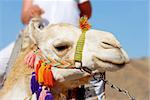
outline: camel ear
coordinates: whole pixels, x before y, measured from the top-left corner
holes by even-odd
[[[27,27],[28,27],[28,31],[29,37],[33,42],[35,44],[37,44],[37,39],[35,38],[39,35],[38,32],[39,34],[42,28],[43,30],[44,26],[41,26],[43,25],[39,22],[41,22],[41,18],[32,18]]]
[[[39,17],[34,17],[36,18],[32,18],[29,23],[23,31],[22,34],[23,39],[22,48],[24,49],[28,47],[29,45],[34,44],[36,45],[37,43],[37,38],[38,38],[40,34],[39,33],[43,30],[46,25],[48,25],[48,20],[47,22],[43,19]]]

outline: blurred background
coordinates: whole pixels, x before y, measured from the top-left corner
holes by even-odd
[[[149,73],[150,61],[149,56],[150,58],[150,44],[149,37],[150,39],[149,30],[149,11],[149,7],[150,3],[149,0],[91,0],[93,13],[92,14],[92,18],[91,16],[90,23],[92,24],[92,28],[100,30],[112,32],[115,35],[129,55],[131,59],[131,61],[127,66],[127,67],[117,72],[109,73],[108,73],[107,77],[108,79],[121,87],[126,89],[130,91],[137,99],[138,100],[146,100],[150,99],[149,94],[150,94],[148,76],[149,78]],[[22,4],[22,0],[1,0],[0,3],[0,50],[1,50],[13,41],[15,41],[18,35],[20,30],[24,28],[23,24],[22,24],[20,19]],[[108,98],[108,100],[127,100],[127,97],[112,90],[108,87],[106,87],[107,91],[106,93]]]

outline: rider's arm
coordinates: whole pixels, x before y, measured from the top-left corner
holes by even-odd
[[[80,17],[81,17],[85,15],[89,18],[90,18],[92,13],[92,9],[91,4],[89,0],[84,0],[84,2],[78,4],[78,6],[80,10]],[[83,0],[81,0],[81,1],[82,1]]]
[[[28,23],[32,17],[40,16],[44,11],[37,5],[33,5],[33,1],[31,0],[23,0],[23,5],[22,9],[21,20],[23,24],[28,24]]]

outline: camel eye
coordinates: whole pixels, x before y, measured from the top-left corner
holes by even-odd
[[[55,49],[60,52],[61,51],[63,51],[69,48],[69,45],[62,45],[58,46],[54,46]]]
[[[54,50],[53,48],[54,52],[58,55],[56,56],[63,57],[66,53],[67,55],[67,53],[72,47],[72,42],[65,40],[57,40],[53,42],[53,46]]]
[[[38,28],[41,29],[45,28],[44,27],[44,25],[43,24],[39,24]]]
[[[49,21],[45,19],[41,19],[39,24],[38,27],[38,28],[42,30],[44,27],[48,26],[49,22]]]
[[[51,43],[53,48],[52,49],[54,52],[58,57],[62,57],[66,55],[72,48],[73,44],[73,41],[69,40],[65,38],[60,38],[62,39],[56,39]]]
[[[68,40],[60,39],[59,39],[53,42],[54,51],[55,50],[57,52],[63,52],[70,49],[71,46],[72,48],[72,42]]]

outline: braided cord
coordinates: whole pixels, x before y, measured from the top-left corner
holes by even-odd
[[[82,32],[77,42],[76,49],[74,57],[74,61],[77,62],[82,62],[82,54],[85,42],[86,36],[86,30],[87,32],[90,28],[91,27],[89,23],[88,22],[88,18],[86,16],[82,16],[84,17],[81,17],[79,21],[80,21],[80,28],[82,31]]]
[[[86,31],[83,31],[85,32],[81,32],[83,33],[81,34],[77,43],[75,54],[74,60],[77,61],[82,61],[82,54],[85,42],[85,39]]]

